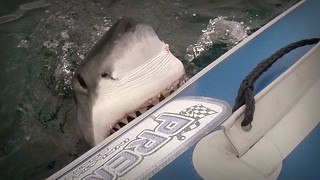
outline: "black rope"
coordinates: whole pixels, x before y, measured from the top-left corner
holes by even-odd
[[[319,42],[320,38],[314,38],[312,39],[307,39],[298,41],[290,44],[285,47],[282,48],[268,58],[264,60],[255,67],[247,77],[243,80],[241,85],[238,91],[238,94],[236,100],[235,105],[233,108],[233,112],[235,111],[243,105],[245,104],[246,106],[244,114],[244,119],[241,124],[242,127],[247,127],[245,126],[251,125],[252,119],[253,121],[253,116],[255,109],[255,101],[253,93],[255,81],[266,71],[279,59],[289,52],[299,47],[301,47],[307,45],[315,44]]]

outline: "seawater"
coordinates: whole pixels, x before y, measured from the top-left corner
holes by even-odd
[[[112,25],[120,17],[126,16],[141,19],[152,26],[162,40],[169,44],[172,52],[183,61],[189,76],[194,75],[229,49],[297,2],[297,0],[271,0],[267,1],[245,0],[235,0],[231,1],[219,0],[162,0],[156,1],[112,0],[108,1],[104,0],[0,0],[0,141],[0,179],[44,179],[60,169],[85,152],[90,148],[81,138],[77,130],[73,97],[71,83],[73,73],[93,45]]]

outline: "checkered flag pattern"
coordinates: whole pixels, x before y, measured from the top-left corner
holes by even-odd
[[[193,118],[197,120],[209,115],[211,115],[217,113],[217,112],[204,106],[200,104],[196,105],[195,105],[187,108],[181,111],[179,114],[185,116]]]

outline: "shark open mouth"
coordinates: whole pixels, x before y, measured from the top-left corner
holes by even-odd
[[[110,127],[111,129],[109,136],[110,135],[114,133],[129,123],[142,114],[147,111],[160,102],[166,98],[170,95],[185,83],[188,79],[184,74],[183,76],[176,81],[174,82],[168,87],[164,89],[156,96],[150,99],[146,102],[139,108],[136,111],[129,113],[123,118],[117,121],[114,125]]]

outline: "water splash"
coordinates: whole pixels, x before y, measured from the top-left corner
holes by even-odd
[[[22,39],[24,40],[21,40],[19,44],[16,46],[19,48],[28,48],[29,47],[29,43],[28,40]]]
[[[223,17],[217,17],[219,18],[211,19],[210,18],[209,23],[206,29],[202,30],[202,34],[198,40],[197,43],[191,45],[187,47],[186,52],[185,60],[189,62],[193,61],[196,58],[209,49],[213,44],[218,43],[222,43],[227,45],[231,47],[235,45],[248,36],[247,32],[248,28],[245,27],[243,22],[239,22],[227,20],[227,18]]]
[[[46,11],[46,17],[42,19],[35,32],[32,36],[36,38],[35,43],[39,43],[42,44],[43,49],[40,49],[44,65],[44,71],[48,71],[51,73],[43,73],[43,79],[49,89],[53,90],[55,94],[66,97],[71,97],[72,93],[72,88],[71,84],[73,75],[77,67],[85,57],[87,53],[96,41],[107,31],[108,31],[112,24],[112,20],[104,14],[103,16],[97,14],[91,8],[96,8],[96,6],[91,7],[91,6],[84,7],[80,4],[71,5],[66,8],[60,7],[59,4],[53,4],[52,8]],[[88,24],[88,15],[91,21]]]

